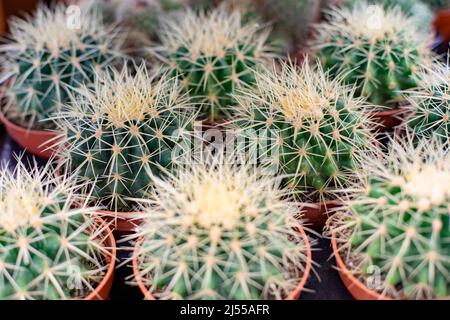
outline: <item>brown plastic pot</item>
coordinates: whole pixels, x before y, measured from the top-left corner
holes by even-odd
[[[312,258],[311,247],[307,236],[303,228],[299,228],[298,232],[299,231],[304,241],[306,247],[307,253],[307,259],[304,273],[299,283],[295,289],[289,294],[285,300],[297,300],[300,296],[303,289],[309,277],[310,272],[312,267]],[[142,241],[142,239],[137,241],[135,248],[133,252],[132,262],[133,272],[135,279],[139,288],[143,294],[146,300],[157,300],[154,296],[149,293],[142,280],[140,277],[138,270],[137,252]]]
[[[333,200],[329,201],[323,202],[309,204],[311,203],[300,204],[300,209],[302,213],[302,217],[309,226],[307,227],[317,231],[321,231],[325,225],[326,222],[330,215],[330,210],[341,206],[342,202],[338,200]]]
[[[101,226],[105,228],[104,233],[108,237],[104,240],[104,244],[106,248],[110,249],[110,255],[105,257],[106,261],[108,264],[107,272],[97,287],[85,298],[82,300],[108,300],[109,298],[110,291],[112,287],[114,277],[115,263],[117,255],[117,250],[115,240],[111,230],[101,218],[97,218],[100,222]]]
[[[4,114],[0,109],[0,120],[5,126],[7,133],[23,148],[37,156],[45,159],[49,159],[54,155],[55,151],[51,147],[57,142],[55,139],[60,133],[56,132],[40,130],[26,129],[8,120]],[[0,90],[0,103],[3,101],[4,89]]]
[[[388,297],[380,294],[368,288],[349,271],[340,255],[339,251],[335,232],[333,232],[331,241],[339,275],[344,285],[347,289],[353,298],[357,300],[392,300]]]
[[[396,109],[380,111],[369,112],[369,116],[375,123],[379,124],[378,130],[384,132],[394,128],[402,123],[402,117],[405,113],[405,109],[401,108],[394,108]]]
[[[433,26],[437,33],[439,33],[442,39],[442,42],[445,43],[445,47],[450,41],[450,9],[446,9],[444,10],[440,10],[435,12],[434,20],[433,22]]]
[[[6,17],[4,8],[3,1],[0,0],[0,36],[3,36],[6,32]]]
[[[134,232],[137,226],[138,226],[142,223],[142,219],[138,217],[144,213],[140,212],[116,212],[104,210],[99,210],[98,213],[102,215],[103,219],[107,221],[113,230],[114,231],[129,233]]]

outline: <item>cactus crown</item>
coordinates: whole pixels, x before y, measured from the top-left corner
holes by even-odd
[[[268,49],[265,44],[269,32],[260,33],[258,25],[252,24],[243,25],[239,11],[230,12],[224,5],[209,12],[202,11],[196,12],[188,10],[180,17],[164,20],[161,34],[162,46],[153,50],[157,53],[161,53],[170,70],[181,77],[184,87],[194,96],[199,97],[201,102],[206,105],[202,115],[210,115],[213,120],[227,115],[227,106],[233,102],[230,95],[237,89],[253,83],[253,68],[259,63],[269,56]]]
[[[197,164],[178,171],[176,176],[171,176],[164,180],[157,180],[156,187],[145,201],[148,205],[145,222],[131,238],[142,239],[135,254],[138,260],[139,275],[151,294],[162,299],[283,299],[297,286],[307,262],[307,246],[297,229],[301,227],[301,223],[295,218],[298,208],[287,200],[283,200],[284,192],[279,189],[275,179],[266,175],[246,164],[239,166],[224,163],[218,156],[209,164]]]
[[[309,64],[307,59],[299,69],[290,63],[282,63],[279,72],[275,67],[270,71],[257,73],[255,89],[243,91],[237,99],[239,103],[236,108],[236,124],[241,135],[249,139],[249,144],[243,146],[250,149],[246,153],[254,151],[254,145],[261,142],[252,139],[258,138],[262,132],[269,131],[267,138],[269,147],[256,150],[261,161],[279,168],[280,173],[286,177],[286,184],[297,192],[310,192],[311,197],[324,199],[333,193],[334,189],[346,185],[358,168],[358,157],[361,152],[369,152],[374,149],[372,136],[365,126],[370,123],[363,111],[367,106],[362,99],[354,97],[354,89],[342,85],[340,79],[331,79],[320,66],[314,67]]]
[[[75,194],[74,180],[66,175],[56,175],[49,165],[40,170],[35,163],[30,169],[19,163],[13,173],[6,168],[0,170],[0,299],[66,299],[83,298],[92,293],[100,281],[106,268],[105,258],[109,255],[103,243],[105,226],[101,227],[92,215],[96,208],[88,208],[82,205],[75,209],[71,209],[75,202],[79,203],[80,197]]]
[[[386,162],[371,158],[366,161],[366,171],[361,177],[362,183],[355,187],[356,192],[353,198],[346,203],[346,210],[332,218],[330,222],[331,229],[336,231],[343,252],[347,252],[345,256],[349,267],[364,280],[375,267],[379,272],[379,280],[373,288],[383,294],[396,298],[419,299],[444,298],[449,296],[450,288],[450,153],[444,150],[443,145],[436,141],[422,140],[415,149],[409,141],[401,143],[393,142]]]
[[[407,128],[418,138],[430,138],[437,135],[444,143],[450,144],[450,91],[448,83],[450,79],[450,73],[448,67],[444,65],[439,64],[432,68],[421,74],[418,89],[405,92],[410,105],[410,116],[407,120]]]
[[[432,59],[431,51],[428,47],[430,40],[426,33],[421,33],[415,25],[412,19],[401,12],[398,7],[386,9],[379,5],[369,5],[364,1],[351,8],[335,8],[329,12],[330,20],[317,26],[317,37],[312,44],[326,69],[330,69],[333,75],[343,74],[346,82],[356,84],[357,94],[367,97],[369,101],[375,104],[382,105],[399,102],[402,98],[400,90],[410,89],[416,85],[416,75],[422,65],[428,64]]]
[[[159,72],[149,73],[142,63],[132,75],[126,66],[120,71],[101,72],[97,74],[93,89],[81,87],[79,96],[58,116],[54,118],[61,130],[65,131],[63,139],[59,142],[65,154],[61,157],[62,165],[77,171],[79,178],[94,183],[93,197],[99,198],[110,210],[130,210],[133,204],[126,198],[142,196],[151,184],[151,173],[160,174],[163,168],[170,169],[174,161],[181,157],[190,140],[190,128],[194,117],[188,97],[181,93],[181,89],[176,80]]]
[[[39,121],[48,119],[64,103],[68,101],[71,92],[82,84],[88,84],[92,82],[94,72],[109,64],[116,58],[121,55],[120,48],[122,41],[121,33],[116,27],[106,26],[101,22],[101,17],[94,10],[86,10],[81,12],[79,25],[71,25],[64,5],[58,5],[52,8],[42,5],[37,8],[35,15],[24,20],[17,18],[11,21],[10,41],[0,47],[0,51],[4,54],[2,65],[3,70],[2,79],[9,81],[10,88],[7,92],[9,116],[22,123],[37,126]],[[49,126],[51,122],[46,122],[43,126]]]

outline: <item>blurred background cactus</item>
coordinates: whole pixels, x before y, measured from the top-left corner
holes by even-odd
[[[30,169],[19,163],[12,172],[7,168],[0,170],[0,299],[40,300],[79,299],[85,298],[92,293],[104,276],[107,267],[105,258],[110,254],[103,241],[105,237],[105,226],[101,226],[92,214],[95,209],[86,207],[80,197],[75,194],[76,189],[73,178],[63,174],[56,175],[50,164],[40,170],[35,163]]]
[[[61,165],[75,171],[81,180],[94,185],[92,197],[97,199],[110,210],[127,212],[133,210],[133,202],[128,198],[137,198],[144,195],[152,182],[152,174],[158,175],[165,170],[169,170],[175,160],[182,156],[188,145],[190,136],[189,129],[196,114],[192,109],[188,98],[180,92],[181,88],[176,80],[166,75],[161,75],[156,72],[148,72],[144,65],[135,68],[134,76],[126,65],[121,71],[102,72],[97,74],[93,90],[86,87],[80,89],[80,95],[55,118],[58,126],[65,133],[60,142],[61,150],[60,157]]]
[[[81,85],[88,85],[92,83],[95,71],[113,63],[114,59],[122,55],[120,49],[122,42],[120,31],[112,26],[107,26],[102,23],[100,16],[93,11],[81,12],[80,21],[73,21],[73,25],[69,23],[65,6],[59,5],[49,8],[41,4],[33,16],[24,19],[16,18],[10,21],[10,34],[6,43],[0,46],[1,57],[0,61],[2,72],[0,80],[8,86],[6,111],[8,118],[25,127],[32,128],[52,127],[52,122],[47,120],[68,100],[71,93]]]
[[[160,34],[163,45],[149,49],[162,59],[172,74],[179,76],[184,87],[189,94],[196,99],[202,109],[200,115],[211,120],[216,120],[230,117],[229,106],[235,102],[232,96],[238,89],[255,84],[253,70],[266,59],[271,57],[266,44],[268,32],[260,32],[260,28],[256,23],[243,24],[240,11],[229,11],[224,5],[210,11],[202,11],[196,12],[188,10],[181,15],[164,21]]]
[[[419,139],[435,137],[440,139],[442,142],[450,145],[450,91],[449,86],[450,72],[447,66],[438,64],[431,69],[421,75],[419,86],[416,90],[405,92],[410,104],[409,110],[410,115],[406,122],[406,129],[412,132],[415,138]]]
[[[373,276],[374,267],[380,272],[376,291],[390,297],[400,299],[430,299],[449,298],[450,294],[450,176],[450,153],[444,149],[440,142],[424,140],[414,149],[410,141],[401,143],[393,142],[389,153],[384,161],[367,157],[364,174],[360,177],[362,182],[352,190],[359,190],[351,200],[347,201],[346,208],[331,218],[330,223],[331,230],[335,230],[341,253],[345,258],[348,268],[358,277],[363,280]]]
[[[407,17],[399,8],[386,9],[378,5],[369,5],[365,2],[356,4],[353,8],[335,8],[329,11],[329,22],[321,23],[317,28],[317,37],[312,43],[324,67],[335,75],[342,74],[347,84],[355,85],[357,95],[366,97],[373,104],[396,108],[404,100],[400,91],[410,89],[417,85],[416,75],[423,65],[429,64],[432,59],[431,49],[429,47],[432,41],[431,35],[421,32],[416,26],[411,17]]]
[[[413,18],[418,28],[426,32],[431,32],[431,28],[433,19],[433,13],[431,9],[426,2],[427,1],[413,0],[365,0],[368,4],[377,5],[382,5],[386,10],[390,10],[397,7],[406,15]],[[346,5],[353,6],[361,2],[361,0],[347,0],[344,1]]]
[[[138,262],[138,274],[149,294],[159,299],[285,299],[298,285],[309,263],[308,258],[309,245],[299,231],[301,223],[295,216],[299,209],[292,203],[284,198],[284,192],[278,189],[276,178],[264,175],[252,166],[245,164],[238,166],[228,164],[220,157],[215,157],[208,165],[204,162],[179,170],[177,176],[170,176],[164,180],[157,180],[155,189],[143,203],[148,203],[145,222],[130,239],[142,239],[138,244],[135,254]]]
[[[365,115],[364,111],[368,106],[362,99],[354,97],[354,89],[344,86],[339,79],[331,79],[320,66],[316,67],[310,65],[308,59],[298,68],[288,63],[282,63],[279,73],[275,67],[271,71],[257,73],[255,90],[246,90],[237,98],[236,117],[237,135],[245,138],[248,142],[238,146],[238,152],[247,154],[252,158],[275,169],[285,179],[285,183],[298,196],[305,194],[312,201],[324,201],[334,197],[333,193],[347,185],[360,167],[358,159],[361,153],[371,152],[375,150],[373,137],[368,129],[372,124]],[[269,147],[263,147],[262,143],[267,143]]]

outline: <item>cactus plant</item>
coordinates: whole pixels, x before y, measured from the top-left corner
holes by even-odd
[[[426,32],[431,32],[431,26],[433,18],[433,13],[431,9],[426,2],[417,0],[368,0],[370,1],[365,0],[370,4],[378,4],[383,6],[387,10],[391,9],[395,7],[399,7],[404,14],[413,18],[416,23],[417,27]],[[362,1],[350,0],[346,0],[345,3],[350,6],[353,6],[357,3]]]
[[[259,33],[259,27],[255,24],[243,25],[241,21],[241,13],[237,11],[231,12],[224,5],[207,12],[203,11],[195,12],[188,10],[180,17],[175,17],[164,21],[160,36],[163,44],[150,50],[164,60],[169,70],[180,77],[185,89],[202,104],[202,116],[210,116],[211,121],[229,116],[228,106],[234,102],[231,95],[238,89],[245,86],[252,85],[254,81],[253,70],[262,61],[270,56],[268,48],[264,45],[269,32]]]
[[[450,78],[450,74],[447,66],[439,64],[425,72],[421,75],[418,88],[412,91],[405,92],[407,98],[410,103],[410,115],[406,121],[406,126],[409,131],[413,132],[417,139],[426,138],[430,138],[433,136],[439,137],[443,143],[450,144],[450,107],[449,103],[450,95],[450,90],[448,87],[448,82]]]
[[[340,246],[341,253],[351,271],[361,279],[374,278],[373,270],[377,270],[378,283],[373,283],[372,289],[385,296],[403,299],[433,299],[450,297],[450,174],[450,153],[444,149],[441,143],[437,141],[422,140],[415,149],[410,140],[392,143],[389,153],[383,161],[371,158],[367,158],[365,171],[361,176],[361,181],[354,189],[355,194],[346,204],[346,209],[330,218],[330,229],[334,231]]]
[[[149,172],[159,176],[165,169],[170,170],[173,162],[181,157],[190,140],[190,127],[196,112],[191,110],[189,98],[181,93],[181,87],[177,81],[167,75],[160,75],[158,71],[148,72],[144,64],[135,67],[133,76],[126,65],[119,71],[111,70],[97,74],[93,89],[83,87],[79,89],[79,95],[59,115],[54,117],[60,129],[64,132],[58,144],[62,147],[60,153],[61,166],[70,168],[77,172],[80,179],[94,184],[93,197],[98,199],[105,206],[112,210],[130,211],[133,207],[133,202],[128,199],[144,195],[151,183],[152,178]]]
[[[335,190],[346,185],[352,178],[354,171],[359,169],[359,154],[375,150],[373,137],[366,126],[370,126],[370,122],[363,111],[369,106],[360,98],[354,98],[354,89],[344,86],[339,79],[332,79],[323,70],[320,65],[316,67],[310,65],[308,57],[299,68],[290,63],[281,63],[280,71],[276,71],[276,66],[271,70],[257,74],[255,89],[243,91],[237,99],[235,125],[238,131],[238,135],[247,139],[247,143],[238,144],[238,153],[246,153],[264,165],[269,165],[286,178],[285,183],[296,193],[307,193],[310,199],[323,201],[332,196]],[[268,140],[266,148],[262,144],[261,136]]]
[[[10,34],[8,42],[0,46],[2,75],[1,79],[8,82],[9,87],[6,92],[8,101],[7,110],[8,117],[27,127],[48,127],[53,124],[49,121],[42,121],[51,117],[69,99],[70,93],[82,84],[92,83],[95,71],[111,64],[114,59],[122,55],[120,49],[122,38],[120,31],[116,28],[104,25],[99,15],[94,11],[81,12],[80,21],[70,20],[66,12],[66,8],[63,4],[50,8],[40,5],[34,15],[25,19],[14,18],[10,24]]]
[[[278,189],[277,179],[263,174],[249,164],[237,165],[224,162],[220,156],[216,156],[208,164],[201,162],[177,171],[177,175],[172,175],[165,179],[157,179],[155,188],[142,203],[147,206],[145,223],[139,227],[138,232],[127,239],[141,239],[136,247],[135,256],[137,267],[136,272],[151,296],[162,299],[284,299],[298,286],[310,262],[308,257],[309,243],[296,229],[301,228],[301,222],[295,216],[298,211],[297,207],[284,197],[284,192]]]
[[[421,67],[428,64],[432,59],[431,50],[428,46],[431,40],[427,33],[422,33],[415,25],[411,17],[407,17],[399,8],[385,9],[379,5],[369,5],[365,2],[361,2],[351,8],[335,8],[329,11],[329,22],[321,23],[317,28],[317,37],[313,42],[313,46],[325,68],[331,71],[335,75],[339,73],[345,75],[345,81],[356,86],[358,95],[366,97],[373,104],[396,108],[402,99],[401,90],[406,90],[416,86],[416,76]]]
[[[87,208],[76,193],[76,189],[73,177],[65,174],[56,174],[50,164],[40,169],[35,163],[29,168],[19,162],[11,172],[7,166],[0,170],[0,299],[31,299],[35,300],[80,299],[94,293],[95,288],[103,278],[107,268],[105,258],[114,259],[104,242],[107,229],[98,222],[93,214],[94,208]],[[77,202],[77,208],[71,207]]]

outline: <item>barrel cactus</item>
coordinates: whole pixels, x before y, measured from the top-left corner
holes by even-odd
[[[450,144],[450,106],[449,102],[450,96],[450,90],[448,86],[448,82],[450,78],[450,73],[447,66],[439,64],[423,73],[420,79],[418,88],[413,91],[405,92],[410,104],[410,115],[406,122],[406,128],[413,133],[415,137],[419,139],[424,138],[430,138],[434,136],[439,137],[443,143]]]
[[[103,68],[112,63],[114,59],[122,55],[121,51],[122,37],[120,30],[114,27],[104,25],[101,21],[101,17],[94,11],[81,11],[78,21],[76,15],[70,17],[66,12],[67,8],[62,4],[51,8],[42,5],[37,8],[34,16],[24,19],[14,18],[10,24],[10,34],[6,43],[0,46],[0,50],[2,54],[1,65],[2,73],[1,78],[8,86],[6,93],[8,102],[7,109],[8,117],[26,127],[40,128],[52,126],[52,121],[46,121],[68,100],[71,93],[82,84],[89,84],[93,82],[95,71]]]
[[[285,178],[285,184],[289,186],[295,194],[307,193],[311,200],[328,200],[336,190],[347,185],[352,178],[354,172],[360,168],[358,159],[361,153],[371,153],[376,150],[373,137],[367,127],[371,123],[365,115],[364,111],[368,106],[362,99],[354,97],[354,89],[344,86],[339,79],[333,79],[319,66],[311,66],[307,58],[299,68],[291,63],[281,63],[280,71],[275,67],[271,70],[257,74],[255,89],[243,91],[237,99],[235,125],[238,136],[245,140],[237,143],[237,152],[272,168]]]
[[[165,62],[169,70],[180,77],[184,87],[202,106],[201,116],[215,120],[230,116],[228,106],[234,102],[232,95],[240,88],[254,84],[253,69],[270,56],[268,49],[265,43],[269,32],[260,32],[260,27],[256,24],[243,24],[241,20],[241,14],[238,10],[231,12],[223,5],[213,10],[196,12],[188,10],[181,15],[163,21],[160,36],[163,45],[149,49]]]
[[[355,84],[357,95],[366,97],[373,104],[396,108],[403,99],[400,90],[405,90],[415,87],[417,83],[416,75],[423,65],[429,64],[432,59],[431,50],[428,45],[432,42],[428,33],[421,32],[414,23],[413,18],[405,15],[398,7],[385,9],[380,5],[368,5],[365,1],[350,8],[335,8],[329,11],[329,21],[317,26],[317,36],[313,42],[313,46],[324,67],[335,75],[343,73],[346,83]]]
[[[144,64],[136,67],[132,74],[127,65],[120,71],[111,70],[97,74],[93,89],[82,87],[76,99],[54,118],[60,129],[64,132],[59,142],[60,148],[60,165],[76,171],[80,179],[95,185],[91,195],[100,201],[105,207],[115,211],[130,211],[133,207],[133,202],[128,198],[137,198],[143,196],[151,184],[152,175],[159,175],[166,170],[170,170],[173,162],[181,158],[190,142],[190,128],[195,114],[186,95],[181,93],[181,87],[177,81],[167,75],[147,71]]]
[[[77,196],[74,181],[70,176],[63,174],[56,174],[49,164],[40,170],[36,164],[30,168],[19,163],[12,172],[8,168],[0,169],[0,299],[43,300],[82,299],[93,293],[95,288],[103,278],[106,270],[105,258],[112,258],[104,241],[106,225],[102,226],[95,218],[93,214],[94,209],[85,207],[79,196]]]
[[[431,32],[431,27],[433,19],[433,13],[429,5],[425,1],[415,0],[372,0],[366,1],[370,4],[377,4],[381,5],[386,9],[391,9],[395,7],[399,7],[404,14],[413,18],[416,23],[417,27],[422,30],[427,32]],[[361,0],[346,0],[345,3],[351,6],[361,2]]]
[[[164,180],[158,179],[155,188],[143,203],[147,205],[145,222],[130,239],[140,239],[135,252],[138,276],[144,284],[149,294],[159,299],[285,299],[298,285],[310,264],[308,239],[298,232],[302,222],[295,217],[299,209],[284,197],[284,192],[278,189],[275,178],[263,174],[249,164],[237,165],[226,163],[217,156],[208,164],[201,162],[180,171]]]
[[[431,299],[450,298],[450,153],[444,149],[440,142],[425,140],[414,148],[410,142],[393,142],[390,151],[385,160],[367,159],[365,172],[361,177],[362,182],[355,187],[355,195],[346,204],[346,209],[331,218],[330,225],[336,236],[340,247],[341,253],[351,271],[371,285],[371,289],[391,298],[404,299]]]

